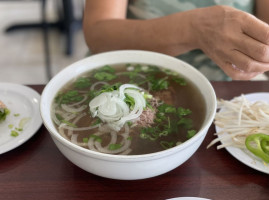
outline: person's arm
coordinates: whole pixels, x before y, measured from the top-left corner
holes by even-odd
[[[95,53],[106,51],[122,49],[138,49],[155,51],[174,56],[178,55],[193,49],[201,49],[228,75],[234,79],[250,79],[258,74],[269,70],[269,26],[252,15],[230,7],[224,6],[215,6],[187,11],[155,19],[147,20],[134,20],[126,19],[127,0],[86,0],[83,29],[86,41],[91,51]]]
[[[86,0],[83,25],[84,32],[86,41],[92,53],[95,53],[112,50],[125,49],[136,49],[151,50],[175,56],[188,51],[197,47],[196,43],[192,40],[196,39],[190,33],[191,16],[193,15],[193,11],[175,14],[161,18],[149,20],[136,20],[126,19],[127,0]]]

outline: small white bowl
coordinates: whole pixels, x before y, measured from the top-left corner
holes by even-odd
[[[58,148],[66,158],[79,167],[89,172],[100,176],[114,179],[127,180],[144,179],[160,175],[172,170],[179,166],[191,157],[201,144],[204,139],[209,127],[212,123],[216,110],[216,98],[215,93],[210,83],[198,70],[186,63],[170,56],[154,52],[130,50],[123,50],[104,53],[94,55],[79,61],[67,67],[55,76],[46,86],[42,94],[40,107],[42,119],[52,138]],[[112,65],[121,63],[139,63],[155,65],[174,70],[191,80],[200,90],[206,102],[206,115],[202,127],[195,136],[180,145],[167,150],[149,154],[141,155],[111,155],[92,151],[78,146],[63,138],[58,132],[53,123],[50,110],[54,98],[59,90],[72,79],[85,72],[108,64]]]

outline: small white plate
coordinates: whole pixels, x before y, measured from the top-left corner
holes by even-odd
[[[247,149],[245,150],[239,148],[233,147],[226,147],[226,149],[230,154],[243,163],[248,166],[259,171],[269,174],[269,164],[267,164],[267,166],[263,163],[264,162],[247,151]],[[248,94],[243,95],[251,102],[253,102],[261,100],[269,103],[269,93],[252,93]],[[216,126],[216,132],[222,131],[220,130],[222,129]],[[227,133],[224,133],[223,136],[227,135]]]
[[[30,88],[22,85],[10,83],[0,83],[0,99],[7,107],[10,110],[10,114],[7,116],[6,120],[0,123],[0,155],[15,148],[21,145],[29,139],[35,134],[42,124],[39,108],[40,100],[40,96],[37,92]],[[18,126],[19,123],[22,118],[27,118],[30,117],[30,119],[25,126],[22,131],[18,131],[19,135],[16,137],[11,136],[11,130]],[[12,128],[8,127],[11,123],[14,127]],[[13,116],[17,114],[20,116]]]

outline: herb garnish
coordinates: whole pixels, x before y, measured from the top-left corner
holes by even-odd
[[[81,77],[77,79],[74,84],[74,87],[78,89],[84,89],[90,87],[91,85],[90,79],[85,77]]]
[[[116,150],[121,148],[123,146],[120,144],[115,143],[117,144],[110,144],[108,148],[110,150]]]
[[[167,104],[164,103],[157,107],[157,111],[155,119],[156,126],[152,127],[145,127],[141,128],[140,138],[145,139],[156,140],[158,139],[167,136],[171,134],[175,134],[178,132],[179,128],[183,128],[186,129],[187,133],[186,138],[188,139],[192,137],[196,134],[196,130],[192,130],[193,126],[192,119],[187,117],[192,113],[190,109],[186,109],[181,107],[177,107]],[[165,141],[161,141],[160,144],[164,149],[170,148],[176,145],[174,142]]]
[[[116,74],[115,76],[115,69],[108,65],[105,66],[100,68],[94,71],[94,78],[100,81],[110,81],[118,77],[117,76]]]
[[[13,130],[11,130],[11,136],[13,137],[17,137],[19,134],[17,131]]]
[[[76,90],[70,90],[70,91],[63,93],[59,93],[57,97],[56,98],[55,97],[56,103],[61,104],[66,104],[74,102],[78,102],[82,100],[83,98],[83,96]]]
[[[89,137],[94,139],[94,141],[102,143],[100,142],[102,142],[102,138],[99,136],[92,134],[94,135],[92,135]]]

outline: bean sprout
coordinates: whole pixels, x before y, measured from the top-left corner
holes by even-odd
[[[218,102],[218,108],[221,110],[216,114],[214,124],[222,130],[214,134],[219,136],[209,144],[207,148],[208,148],[220,141],[223,143],[216,148],[219,149],[230,146],[236,147],[240,148],[245,149],[245,141],[246,137],[252,134],[261,133],[269,135],[269,103],[262,101],[251,102],[246,99],[244,95],[239,96],[241,97],[235,97],[232,101],[220,100]],[[226,133],[227,135],[223,134]]]

